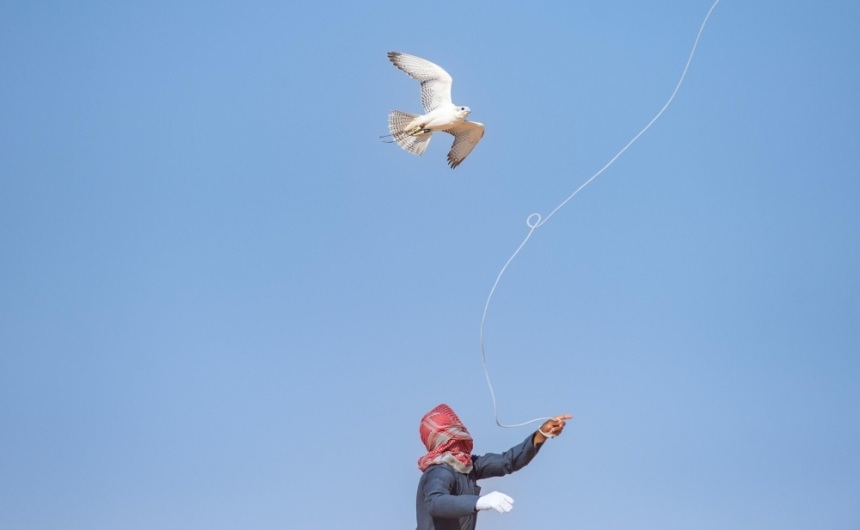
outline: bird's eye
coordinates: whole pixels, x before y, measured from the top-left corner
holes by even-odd
[[[465,107],[461,107],[460,110],[463,111],[465,110]]]

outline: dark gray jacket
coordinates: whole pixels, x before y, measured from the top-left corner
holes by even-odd
[[[521,469],[531,461],[540,449],[533,446],[533,434],[520,444],[501,454],[490,453],[480,456],[472,455],[473,469],[469,474],[459,473],[449,466],[444,464],[430,466],[423,473],[419,482],[416,500],[417,530],[475,530],[477,512],[475,508],[481,489],[476,482],[481,479],[502,476]]]

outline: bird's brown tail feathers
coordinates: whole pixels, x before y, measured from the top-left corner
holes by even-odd
[[[389,131],[392,137],[401,148],[411,153],[419,156],[423,155],[432,136],[432,132],[424,133],[417,135],[412,135],[407,132],[406,127],[419,115],[402,112],[397,110],[392,110],[388,117],[388,123]]]

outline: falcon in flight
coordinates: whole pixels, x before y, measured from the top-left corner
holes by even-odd
[[[441,131],[451,134],[454,138],[453,146],[447,156],[448,163],[452,169],[457,167],[471,152],[483,136],[485,128],[483,124],[466,120],[471,111],[469,107],[454,105],[451,99],[452,78],[443,68],[422,58],[398,52],[388,52],[388,58],[395,66],[421,83],[421,99],[425,114],[419,115],[393,110],[388,117],[388,124],[390,135],[401,148],[415,155],[423,155],[434,132]]]

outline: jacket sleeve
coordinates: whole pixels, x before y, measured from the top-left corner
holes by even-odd
[[[491,477],[497,477],[509,474],[519,470],[526,466],[538,453],[540,446],[535,447],[533,441],[534,434],[530,434],[523,442],[501,454],[490,453],[473,458],[474,471],[477,479],[481,479]]]
[[[456,518],[476,513],[477,495],[453,495],[455,479],[453,473],[444,466],[438,466],[428,470],[427,478],[423,486],[423,494],[426,505],[427,511],[432,517],[441,518]]]

